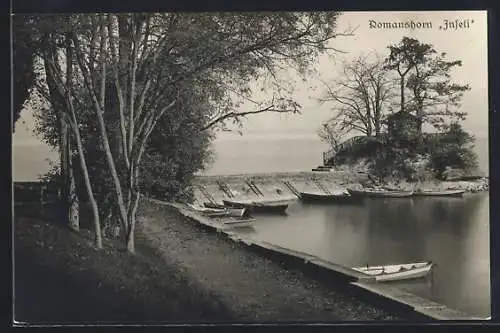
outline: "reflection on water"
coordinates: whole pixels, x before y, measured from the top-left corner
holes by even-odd
[[[490,316],[489,228],[489,198],[487,193],[456,198],[373,199],[366,201],[363,206],[313,205],[294,203],[290,205],[287,216],[258,216],[253,237],[297,250],[307,252],[347,266],[376,265],[432,260],[436,265],[431,276],[425,279],[396,283],[401,288],[473,315]]]

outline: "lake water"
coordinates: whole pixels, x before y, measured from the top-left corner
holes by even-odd
[[[216,160],[204,173],[206,175],[223,175],[249,173],[290,172],[309,171],[319,165],[323,164],[322,153],[330,148],[321,142],[317,137],[275,138],[269,139],[265,138],[255,138],[249,137],[247,141],[244,136],[240,138],[232,140],[218,140],[213,143]],[[478,156],[479,166],[481,170],[487,174],[489,170],[488,139],[481,137],[476,138],[475,151]]]
[[[489,195],[484,193],[467,195],[463,198],[368,199],[363,205],[357,206],[326,205],[294,203],[289,206],[288,216],[259,216],[251,233],[254,238],[315,255],[328,260],[350,267],[357,266],[412,262],[431,260],[436,264],[431,277],[405,282],[392,282],[392,284],[416,294],[465,312],[469,314],[484,317],[490,316],[489,211]]]
[[[462,199],[411,199],[369,200],[362,206],[304,205],[296,202],[290,205],[287,217],[261,217],[255,225],[255,237],[287,247],[306,252],[349,266],[387,264],[414,261],[431,260],[437,263],[432,279],[397,284],[402,288],[473,315],[488,316],[490,311],[489,251],[489,198],[487,194],[468,195]],[[272,139],[246,140],[242,139],[214,142],[217,159],[205,174],[235,174],[242,173],[306,171],[322,163],[322,152],[328,148],[315,138]],[[36,180],[38,175],[47,171],[49,167],[47,157],[57,162],[57,153],[41,145],[19,145],[13,147],[13,180]],[[488,172],[488,141],[484,138],[477,138],[476,149],[482,171]]]
[[[290,138],[273,138],[244,136],[234,140],[218,140],[213,143],[213,148],[215,152],[215,162],[203,173],[207,175],[222,175],[248,173],[291,172],[309,171],[322,163],[322,153],[328,150],[328,146],[322,143],[314,136]],[[57,163],[58,157],[57,152],[51,150],[48,146],[40,144],[25,144],[21,145],[14,142],[12,153],[13,167],[13,180],[18,181],[35,181],[39,175],[47,172],[50,167],[47,158]],[[477,138],[475,151],[478,155],[480,167],[483,171],[488,172],[488,138]]]

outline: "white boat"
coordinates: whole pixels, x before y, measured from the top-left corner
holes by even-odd
[[[252,227],[255,220],[256,219],[250,218],[248,219],[241,219],[227,220],[221,221],[225,228],[235,228]]]
[[[197,212],[207,216],[210,217],[225,217],[223,216],[232,217],[243,217],[247,216],[247,209],[245,208],[228,208],[230,207],[222,208],[211,208],[201,207],[191,204],[187,204],[191,209]]]
[[[413,196],[413,191],[399,191],[395,190],[373,189],[367,189],[359,190],[347,188],[348,193],[352,196],[359,196],[379,198],[405,198]]]
[[[400,264],[380,266],[375,266],[353,267],[352,269],[356,271],[360,272],[372,277],[377,281],[393,281],[411,279],[419,278],[424,277],[429,273],[433,266],[432,262],[428,261],[429,262],[421,262],[404,264]]]
[[[465,190],[455,189],[449,189],[445,190],[418,190],[414,192],[414,196],[434,196],[453,197],[462,197],[465,192]]]

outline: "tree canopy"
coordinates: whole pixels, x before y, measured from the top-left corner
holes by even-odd
[[[213,130],[224,127],[226,121],[240,122],[244,116],[265,112],[298,112],[300,107],[277,74],[281,68],[293,68],[301,76],[310,75],[311,65],[319,55],[330,50],[329,42],[338,36],[336,21],[339,14],[335,12],[278,12],[274,13],[155,13],[81,14],[38,16],[33,35],[43,42],[36,53],[43,67],[43,74],[37,79],[38,94],[50,103],[50,108],[43,113],[41,124],[51,126],[39,128],[53,145],[61,145],[62,127],[69,126],[73,143],[70,149],[77,158],[87,195],[92,207],[96,231],[96,245],[100,246],[99,200],[96,194],[98,184],[110,184],[105,193],[113,205],[113,212],[120,222],[123,238],[129,251],[134,252],[134,238],[135,218],[141,191],[152,187],[156,177],[162,177],[155,169],[161,164],[168,176],[182,183],[196,170],[202,167],[202,162],[208,156],[205,152]],[[239,110],[242,101],[251,99],[252,92],[250,83],[258,77],[268,77],[275,82],[269,99],[256,101],[254,109]],[[194,164],[190,166],[181,162],[181,154],[190,153]]]

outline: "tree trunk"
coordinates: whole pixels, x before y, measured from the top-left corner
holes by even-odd
[[[90,202],[93,216],[95,236],[95,245],[98,249],[102,249],[102,236],[99,213],[97,201],[95,199],[93,192],[87,167],[81,138],[77,120],[71,97],[72,97],[72,83],[71,85],[73,74],[73,49],[71,46],[71,36],[66,34],[66,42],[67,72],[66,103],[72,118],[73,124],[73,131],[75,135],[76,142],[78,153],[80,160],[80,165],[83,174],[89,201]],[[76,206],[72,207],[72,212],[74,212],[73,210]]]
[[[401,112],[404,112],[405,108],[405,99],[404,92],[405,78],[403,74],[401,77],[400,85],[401,103]]]
[[[423,106],[419,102],[417,106],[416,114],[418,121],[418,133],[420,137],[422,135],[423,119]]]
[[[69,140],[69,135],[67,127],[67,123],[63,115],[63,110],[57,110],[58,114],[59,122],[59,145],[60,167],[61,176],[62,180],[61,187],[61,217],[63,219],[63,223],[68,223],[69,228],[75,231],[78,231],[78,226],[73,224],[69,213],[70,202],[69,197],[69,177],[68,173],[69,165],[69,145],[68,138]]]
[[[131,254],[135,253],[135,241],[134,243],[135,236],[134,238],[135,230],[135,216],[130,215],[132,216],[129,216],[129,229],[126,234],[126,244],[127,252],[131,253]]]
[[[102,249],[102,237],[98,205],[95,199],[92,188],[87,167],[83,150],[83,148],[75,115],[73,112],[73,117],[74,123],[76,128],[74,129],[80,162],[80,164],[84,178],[85,184],[87,191],[89,201],[91,206],[94,224],[95,236],[95,245],[98,249]]]
[[[69,225],[72,230],[79,231],[79,201],[76,190],[76,183],[74,175],[73,164],[73,160],[71,157],[71,153],[68,153],[68,168],[67,172],[68,176],[68,211]],[[71,152],[71,140],[71,136],[69,136],[68,145],[68,151]]]

